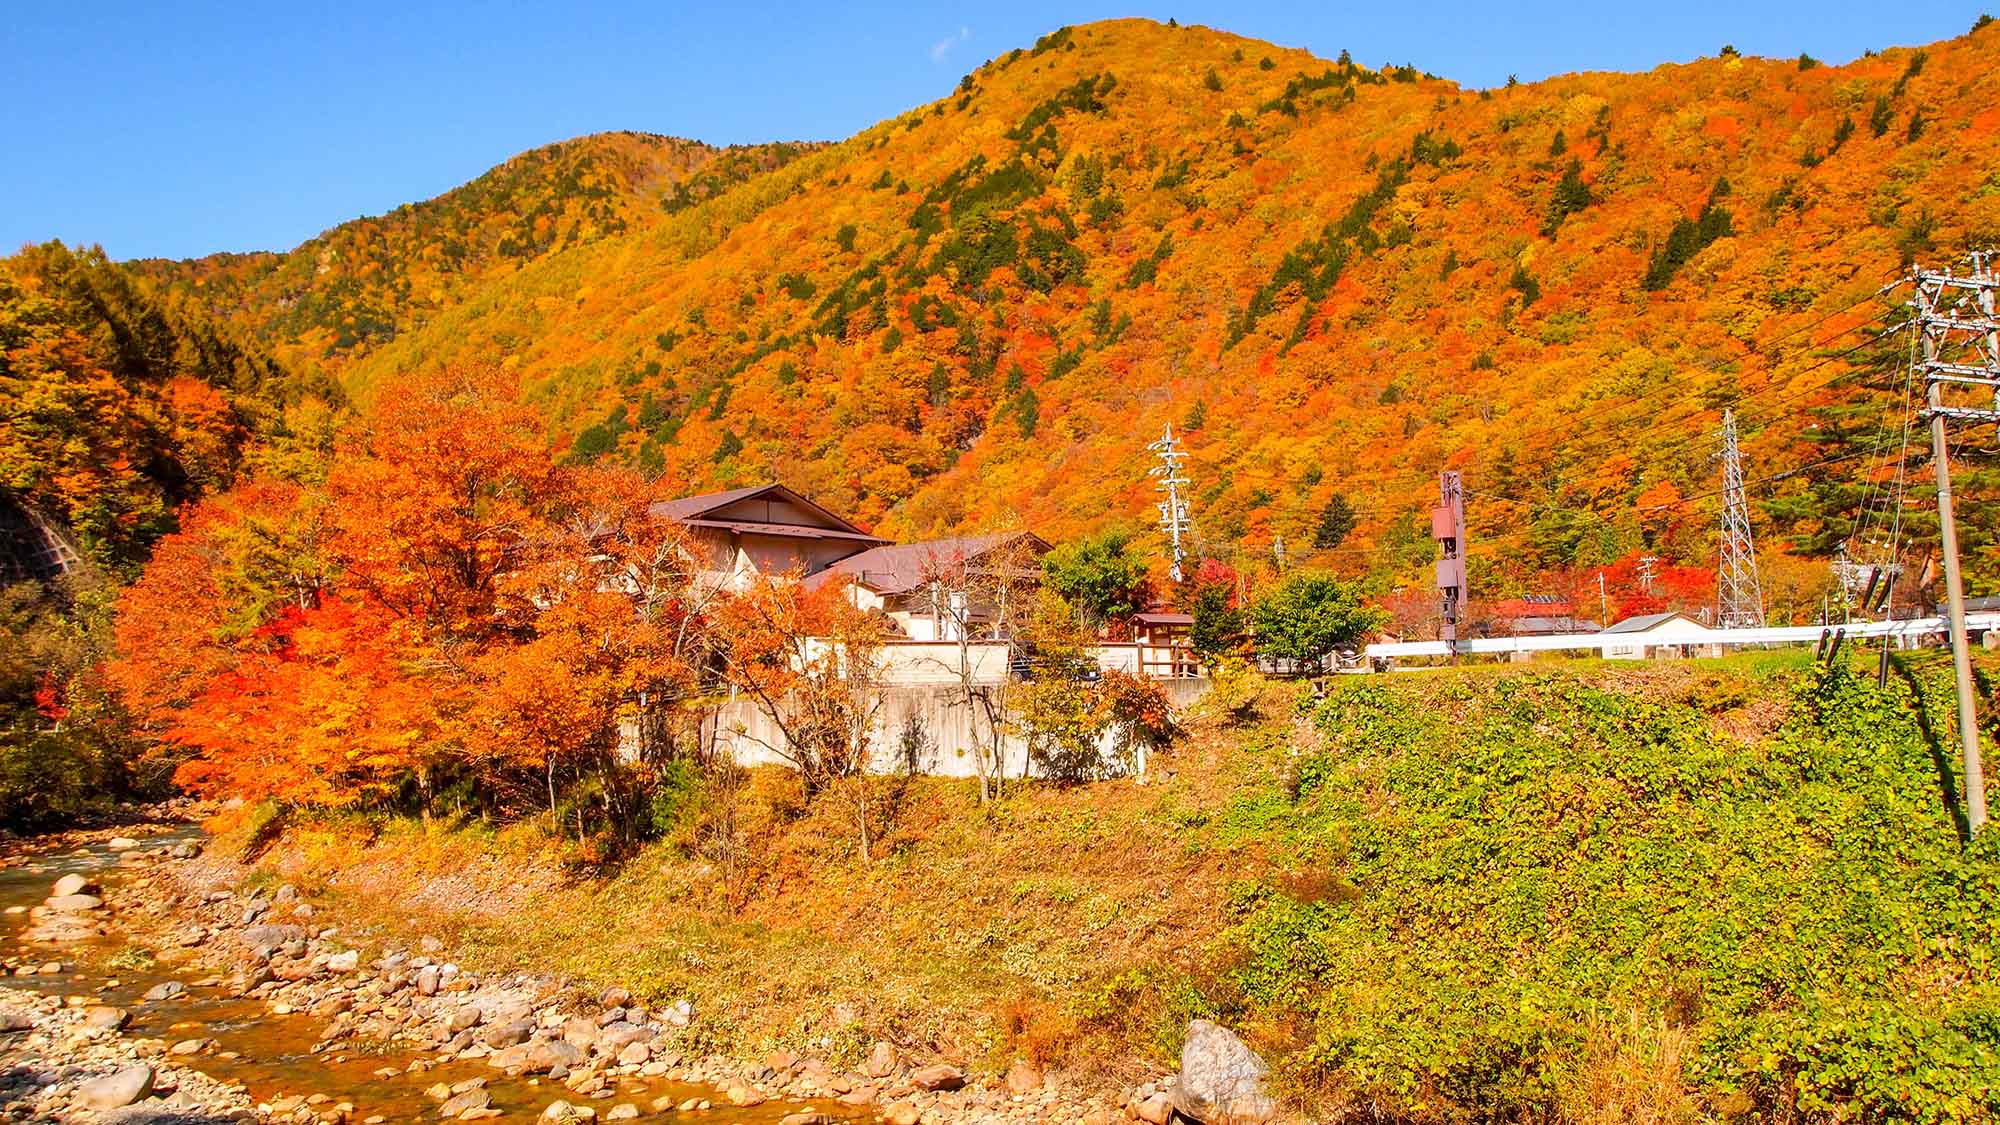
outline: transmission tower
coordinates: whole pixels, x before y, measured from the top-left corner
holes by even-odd
[[[1182,491],[1191,483],[1181,470],[1187,455],[1179,449],[1169,421],[1165,427],[1162,437],[1148,445],[1148,449],[1155,452],[1161,464],[1148,472],[1159,479],[1156,489],[1165,492],[1167,498],[1158,504],[1161,515],[1161,527],[1171,543],[1170,576],[1176,584],[1184,579],[1184,553],[1183,540],[1189,531],[1188,506]]]
[[[1958,723],[1964,763],[1968,830],[1977,834],[1987,819],[1980,743],[1966,634],[1964,597],[1951,484],[1947,424],[1952,421],[2000,424],[2000,315],[1996,315],[1996,294],[2000,289],[1990,252],[1970,255],[1970,274],[1916,269],[1911,273],[1913,322],[1922,350],[1916,368],[1924,378],[1937,484],[1938,525],[1946,585],[1949,632],[1953,653]]]
[[[1723,496],[1724,504],[1720,541],[1717,620],[1719,628],[1761,628],[1764,623],[1764,612],[1733,410],[1725,410],[1722,427]]]

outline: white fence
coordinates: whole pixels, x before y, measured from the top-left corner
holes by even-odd
[[[1710,630],[1697,636],[1678,635],[1650,638],[1644,633],[1606,633],[1471,639],[1457,642],[1456,651],[1461,654],[1509,654],[1558,651],[1603,651],[1610,648],[1735,646],[1816,643],[1826,627],[1817,625],[1750,629]],[[1887,636],[1913,640],[1946,634],[1949,627],[1945,617],[1879,622],[1858,622],[1830,627],[1844,630],[1848,639]],[[1444,641],[1382,642],[1366,646],[1363,653],[1369,659],[1404,657],[1438,657],[1451,655],[1453,648]],[[2000,630],[2000,613],[1980,613],[1967,615],[1968,631],[1973,633]]]

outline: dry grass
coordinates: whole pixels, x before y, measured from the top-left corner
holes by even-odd
[[[1592,1029],[1584,1058],[1563,1095],[1565,1121],[1573,1125],[1691,1125],[1702,1118],[1685,1083],[1684,1064],[1692,1045],[1689,1031],[1662,1018],[1645,1019],[1633,1012],[1625,1021],[1605,1023]]]
[[[1198,726],[1145,785],[1120,780],[1066,790],[1018,785],[999,803],[979,808],[971,782],[929,779],[881,783],[874,862],[858,857],[851,799],[836,794],[807,804],[787,771],[751,770],[723,808],[707,807],[680,837],[649,847],[615,872],[588,879],[567,874],[547,837],[518,829],[497,835],[393,821],[358,842],[356,824],[293,825],[256,863],[260,870],[321,892],[343,924],[386,939],[436,933],[474,966],[555,970],[592,987],[616,981],[653,1000],[691,999],[712,1046],[751,1052],[779,1046],[835,1054],[863,1049],[874,1035],[1000,1069],[1017,1056],[1052,1070],[1120,1080],[1146,1073],[1166,1060],[1142,1057],[1123,1037],[1078,1016],[1114,977],[1132,966],[1193,966],[1229,919],[1220,906],[1231,881],[1278,870],[1255,841],[1233,848],[1191,848],[1175,827],[1183,818],[1223,807],[1248,769],[1268,772],[1269,764],[1247,759],[1220,719]]]

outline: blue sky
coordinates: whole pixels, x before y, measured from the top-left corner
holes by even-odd
[[[1179,19],[1372,64],[1406,62],[1475,87],[1578,70],[1635,70],[1714,53],[1727,42],[1750,54],[1848,60],[1871,48],[1927,42],[1964,33],[1982,9],[1982,2],[1617,4],[1464,2],[1162,3],[1144,6],[1018,0],[1004,4],[679,4],[664,0],[565,4],[376,2],[311,5],[19,1],[0,21],[0,127],[0,253],[46,237],[103,245],[114,257],[193,256],[220,250],[286,249],[339,222],[447,191],[515,153],[557,139],[609,129],[636,129],[718,142],[839,138],[946,92],[967,69],[1060,25],[1124,15]]]

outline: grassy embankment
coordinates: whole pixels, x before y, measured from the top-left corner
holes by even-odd
[[[566,875],[557,846],[529,825],[499,833],[376,822],[359,848],[356,821],[293,827],[260,865],[320,889],[350,918],[444,934],[473,962],[544,967],[698,1003],[698,1037],[740,1052],[778,1043],[849,1057],[878,1035],[981,1065],[1025,1055],[1106,1080],[1169,1066],[1187,1017],[1206,1014],[1238,1028],[1278,1066],[1289,1088],[1331,1117],[1345,1109],[1405,1120],[1685,1121],[1733,1117],[1983,1119],[2000,1110],[2000,850],[1992,833],[1968,849],[1959,834],[1948,668],[1932,654],[1901,663],[1884,692],[1862,668],[1827,675],[1793,652],[1660,667],[1567,663],[1341,679],[1319,703],[1300,685],[1264,685],[1200,716],[1154,778],[1057,791],[1023,786],[985,812],[958,781],[883,782],[875,862],[859,862],[848,802],[829,796],[804,806],[787,774],[758,772],[731,794],[690,793],[679,832],[610,874]]]

